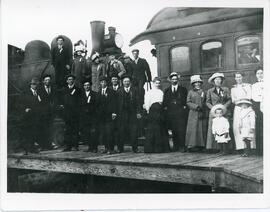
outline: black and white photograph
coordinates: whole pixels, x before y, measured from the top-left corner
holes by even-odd
[[[221,1],[217,3],[213,1],[153,0],[146,1],[64,0],[2,0],[1,4],[2,28],[2,75],[6,80],[1,95],[1,185],[2,207],[7,210],[15,209],[19,210],[42,209],[58,210],[87,209],[149,209],[238,207],[237,198],[243,198],[238,205],[244,208],[269,207],[265,199],[269,192],[265,158],[269,156],[269,145],[267,141],[266,117],[268,112],[267,93],[267,71],[269,63],[269,21],[269,0],[250,1]],[[31,198],[39,198],[31,209]],[[53,195],[60,195],[58,202]],[[219,206],[216,201],[224,202]],[[48,199],[54,199],[55,205]]]

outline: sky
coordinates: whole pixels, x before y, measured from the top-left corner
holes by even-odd
[[[18,47],[24,49],[28,42],[34,40],[41,40],[50,45],[53,38],[60,34],[66,35],[74,43],[81,39],[88,41],[88,52],[91,52],[91,34],[90,21],[99,20],[105,21],[105,33],[109,32],[107,27],[112,26],[116,27],[116,31],[122,35],[124,39],[124,44],[122,51],[131,55],[131,51],[134,47],[140,49],[140,56],[147,59],[150,65],[153,77],[156,75],[157,66],[157,62],[150,52],[153,47],[149,41],[143,41],[129,48],[129,41],[139,33],[143,32],[154,15],[162,9],[166,7],[188,7],[192,6],[203,7],[209,6],[213,7],[230,6],[237,3],[238,1],[189,0],[110,0],[2,0],[2,27],[4,39],[7,43]],[[241,4],[248,5],[245,0]]]

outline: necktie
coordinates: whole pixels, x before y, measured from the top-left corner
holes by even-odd
[[[173,88],[173,93],[176,93],[176,87]]]

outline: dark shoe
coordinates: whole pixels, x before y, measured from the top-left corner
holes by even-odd
[[[62,150],[62,152],[66,152],[71,151],[71,148],[69,147],[66,148]]]

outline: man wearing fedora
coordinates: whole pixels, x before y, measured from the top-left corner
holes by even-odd
[[[22,146],[25,151],[25,154],[32,153],[38,153],[39,151],[35,145],[36,142],[39,143],[38,138],[38,130],[40,114],[41,102],[40,94],[38,92],[38,88],[39,80],[35,77],[31,79],[30,84],[30,88],[29,88],[23,93],[21,102],[22,110],[21,128],[22,142]]]
[[[65,86],[65,76],[70,73],[70,65],[71,59],[69,54],[68,51],[63,44],[64,43],[64,39],[63,36],[58,36],[56,40],[57,40],[57,47],[52,49],[52,65],[54,66],[55,72],[55,76],[56,84],[58,88],[61,88]]]
[[[180,150],[181,152],[185,151],[185,138],[187,123],[187,119],[188,111],[186,105],[187,93],[187,89],[179,84],[179,77],[177,73],[176,72],[172,72],[169,77],[171,82],[171,86],[168,87],[164,92],[164,105],[166,112],[167,127],[172,130],[173,138],[173,150],[176,151]]]
[[[91,80],[88,78],[84,78],[82,81],[83,88],[83,92],[81,93],[80,102],[80,130],[82,137],[82,141],[87,141],[88,145],[88,149],[87,151],[96,153],[98,149],[98,143],[96,135],[97,122],[98,118],[99,118],[97,114],[98,104],[97,93],[92,90],[91,89]]]
[[[43,150],[53,149],[52,143],[53,145],[52,135],[53,131],[52,126],[53,128],[53,122],[55,115],[55,107],[57,103],[57,93],[55,88],[51,84],[52,77],[48,74],[47,74],[43,76],[43,82],[42,86],[39,87],[38,92],[40,96],[41,100],[40,120],[39,131],[39,139],[40,145]]]
[[[99,78],[102,76],[106,76],[106,69],[105,64],[101,61],[100,56],[101,55],[97,52],[95,52],[91,57],[92,63],[91,67],[91,71],[92,89],[93,91],[98,92],[99,90],[100,83]]]
[[[108,84],[107,79],[105,76],[101,76],[100,79],[100,90],[98,93],[98,129],[99,139],[100,137],[102,142],[105,146],[104,154],[105,153],[109,154],[113,153],[114,147],[113,139],[112,134],[112,129],[113,121],[116,117],[116,103],[115,92],[110,88],[106,85]]]
[[[142,108],[140,103],[137,89],[135,87],[131,86],[131,76],[127,75],[123,75],[122,78],[122,82],[123,86],[118,90],[117,95],[118,100],[117,109],[118,107],[117,112],[119,127],[119,135],[120,137],[117,145],[120,153],[124,151],[124,142],[126,141],[130,141],[131,146],[134,153],[138,152],[137,131],[137,125],[138,119],[141,119]]]
[[[71,151],[73,146],[77,152],[78,151],[79,135],[79,119],[80,115],[79,112],[81,91],[75,84],[75,76],[71,74],[70,74],[66,76],[66,78],[67,86],[63,88],[62,92],[63,94],[63,102],[61,106],[64,110],[65,130],[65,140],[66,146],[64,150],[62,151]]]

